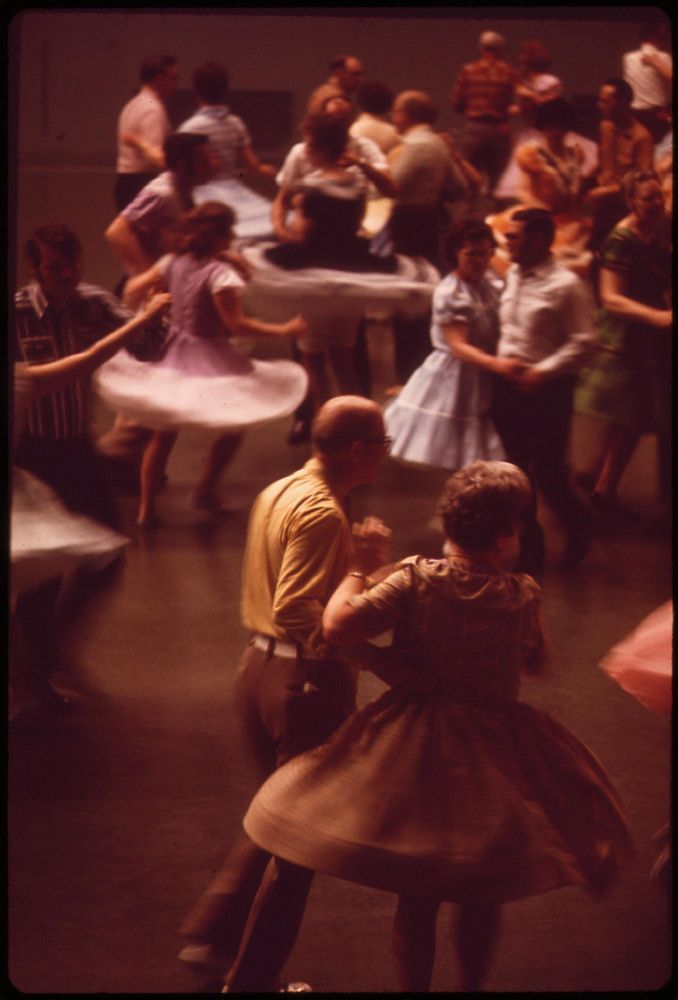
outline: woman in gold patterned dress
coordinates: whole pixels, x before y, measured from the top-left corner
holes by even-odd
[[[253,801],[243,823],[253,840],[276,856],[278,866],[298,865],[399,894],[393,937],[397,977],[401,991],[428,991],[434,962],[437,910],[444,900],[460,904],[455,936],[463,991],[481,989],[499,937],[501,903],[568,885],[580,885],[598,893],[607,887],[629,842],[623,809],[601,763],[572,733],[545,713],[517,700],[520,673],[540,673],[546,660],[540,618],[540,587],[531,577],[504,569],[518,554],[520,527],[530,504],[530,485],[522,471],[505,462],[476,462],[451,476],[440,509],[447,537],[444,559],[406,558],[384,580],[365,591],[362,573],[349,573],[328,603],[322,625],[329,642],[348,648],[393,629],[392,647],[372,650],[364,663],[390,685],[390,689],[349,718],[327,743],[290,761],[266,782]]]

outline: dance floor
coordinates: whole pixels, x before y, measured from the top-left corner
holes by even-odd
[[[168,466],[168,481],[157,508],[164,525],[142,535],[135,528],[135,497],[121,497],[126,532],[131,540],[120,577],[83,612],[68,642],[70,672],[63,682],[77,693],[68,717],[44,715],[16,719],[9,729],[9,973],[14,986],[25,993],[217,993],[217,983],[177,962],[178,926],[227,852],[251,793],[248,765],[240,749],[231,704],[231,682],[245,635],[239,621],[240,568],[249,504],[263,486],[306,461],[307,445],[286,445],[287,420],[249,433],[226,480],[244,498],[242,511],[217,521],[189,509],[188,496],[206,450],[206,442],[197,434],[182,434]],[[653,440],[644,439],[622,483],[623,498],[646,516],[634,527],[598,533],[585,563],[567,575],[553,569],[561,542],[556,524],[544,513],[550,562],[544,581],[545,620],[553,652],[548,676],[525,684],[522,696],[572,728],[605,764],[627,808],[637,850],[608,899],[596,900],[579,890],[565,889],[505,906],[503,938],[486,987],[490,992],[648,991],[660,988],[670,973],[670,911],[665,889],[648,878],[658,849],[651,838],[669,817],[670,722],[641,706],[597,667],[607,650],[671,594],[671,550],[668,527],[655,522],[656,466]],[[301,936],[288,965],[287,978],[307,980],[317,992],[390,992],[396,988],[389,946],[394,899],[388,894],[318,876],[314,883]],[[438,554],[442,541],[431,519],[444,474],[406,468],[388,461],[377,484],[355,492],[354,516],[376,513],[393,527],[393,555]],[[455,991],[458,981],[447,925],[453,906],[442,908],[434,991]],[[370,334],[378,397],[393,378],[387,333],[378,329]],[[598,427],[581,419],[574,427],[573,456],[579,466],[594,450]],[[359,696],[362,703],[383,690],[380,681],[364,675]],[[103,281],[96,257],[89,253],[88,280]],[[110,424],[111,415],[100,409],[96,417],[101,430]],[[109,265],[109,288],[117,277]]]
[[[217,521],[189,509],[188,495],[205,452],[204,440],[188,433],[180,437],[158,509],[164,526],[141,535],[134,526],[135,499],[121,497],[126,529],[131,538],[122,575],[83,615],[69,642],[71,675],[63,680],[79,694],[68,718],[41,716],[16,720],[9,734],[9,951],[11,980],[21,991],[56,993],[193,993],[216,991],[216,983],[177,962],[179,923],[226,853],[250,794],[250,775],[238,742],[230,698],[231,681],[245,635],[238,618],[240,564],[249,504],[261,487],[305,461],[307,445],[286,446],[287,421],[249,433],[226,481],[243,496],[243,511]],[[653,526],[655,464],[653,442],[645,440],[624,480],[625,497],[651,518],[635,529],[598,535],[583,566],[566,576],[550,568],[544,580],[545,616],[554,656],[548,677],[525,684],[524,697],[571,727],[605,763],[627,807],[637,851],[609,898],[598,901],[573,888],[507,905],[502,942],[487,986],[492,992],[655,990],[667,979],[669,958],[668,903],[663,889],[648,879],[657,850],[651,837],[669,816],[670,723],[639,705],[596,666],[606,650],[670,595],[671,553],[665,528]],[[394,899],[386,894],[319,876],[314,884],[301,937],[287,969],[290,977],[308,980],[318,992],[394,991],[389,942]],[[445,476],[387,463],[377,485],[356,492],[354,516],[374,512],[393,526],[393,554],[438,553],[441,540],[432,521],[434,499]],[[434,990],[455,990],[457,982],[445,906],[442,911]],[[378,330],[371,335],[376,376],[381,389],[389,374],[388,337]],[[579,459],[592,449],[594,427],[581,421],[575,426],[574,453]],[[361,680],[361,702],[381,692],[382,683],[366,674]],[[551,562],[558,556],[558,530],[545,512]],[[111,416],[100,410],[97,421],[105,428]]]

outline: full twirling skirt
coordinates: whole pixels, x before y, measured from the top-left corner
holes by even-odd
[[[155,430],[169,430],[192,426],[208,430],[239,432],[292,414],[306,394],[307,377],[301,365],[288,360],[256,360],[242,355],[229,345],[225,338],[176,338],[162,362],[139,362],[123,350],[99,369],[93,380],[96,390],[110,408],[145,427]]]
[[[290,862],[378,889],[445,900],[505,901],[547,891],[562,885],[581,885],[600,892],[608,885],[630,843],[622,806],[601,764],[577,738],[548,715],[520,702],[497,707],[475,706],[391,690],[350,717],[327,743],[290,761],[270,777],[253,800],[243,822],[247,832],[258,845]]]
[[[634,630],[611,649],[600,663],[600,667],[624,689],[646,707],[665,715],[671,714],[672,704],[672,669],[673,601],[668,601],[648,615]]]
[[[254,270],[243,295],[243,304],[250,307],[257,316],[273,321],[286,319],[300,311],[308,319],[341,317],[349,319],[359,317],[367,310],[399,313],[408,316],[424,315],[429,308],[433,292],[440,279],[438,271],[426,259],[397,255],[396,269],[391,273],[361,270],[344,270],[314,266],[291,269],[281,267],[268,260],[265,251],[275,244],[262,244],[244,249],[243,254]]]
[[[15,467],[13,471],[10,535],[10,568],[12,605],[20,594],[38,587],[53,577],[62,576],[80,567],[92,570],[102,569],[120,555],[130,539],[85,516],[69,511],[50,487],[25,470]]]

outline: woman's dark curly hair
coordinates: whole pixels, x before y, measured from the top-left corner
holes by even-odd
[[[453,474],[447,481],[437,510],[442,519],[446,536],[464,549],[472,551],[482,551],[492,546],[501,534],[511,534],[515,527],[525,520],[532,503],[532,488],[528,478],[519,468],[507,462],[495,461],[476,461]]]

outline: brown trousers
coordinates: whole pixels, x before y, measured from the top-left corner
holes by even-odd
[[[296,937],[313,874],[295,866],[285,866],[282,877],[270,855],[255,845],[243,830],[218,873],[184,922],[180,933],[213,945],[219,952],[236,958],[231,975],[234,990],[265,991],[272,988]],[[348,665],[333,661],[283,658],[268,654],[249,643],[242,656],[234,682],[234,705],[248,751],[257,767],[261,784],[274,770],[298,754],[319,745],[332,734],[354,709],[357,684],[355,671]]]

